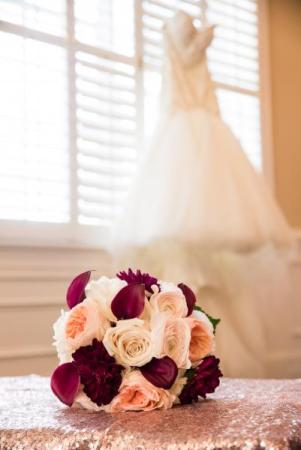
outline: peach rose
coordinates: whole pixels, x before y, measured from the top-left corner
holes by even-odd
[[[94,300],[86,299],[72,309],[71,309],[68,315],[65,326],[65,334],[67,340],[74,349],[76,349],[82,346],[90,344],[94,337],[95,338],[102,341],[106,330],[109,326],[109,321],[102,316],[97,304]]]
[[[151,296],[150,300],[150,304],[152,308],[154,313],[164,312],[169,318],[174,319],[188,316],[187,315],[188,311],[186,300],[185,297],[180,289],[176,288],[172,291],[162,291]]]
[[[54,334],[55,342],[60,360],[60,362],[68,362],[71,358],[71,354],[77,349],[82,346],[88,345],[92,342],[93,338],[97,338],[98,340],[102,340],[106,330],[110,326],[109,321],[102,316],[97,304],[97,303],[90,299],[86,299],[81,303],[80,303],[67,312],[62,312],[62,315],[54,325]]]
[[[135,411],[149,411],[155,409],[167,409],[171,407],[176,397],[168,391],[157,387],[148,382],[138,370],[135,370],[126,374],[122,383],[119,394],[113,399],[110,405],[110,412]]]
[[[140,319],[131,319],[127,320],[119,320],[114,327],[109,328],[104,336],[103,343],[110,355],[114,356],[119,363],[125,366],[142,366],[151,360],[153,356],[153,345],[151,332],[147,328],[144,321]]]
[[[191,338],[189,348],[189,355],[192,365],[199,362],[203,358],[214,351],[214,332],[213,327],[211,323],[206,315],[200,311],[195,310],[189,318],[185,319],[189,324],[191,332]]]
[[[162,356],[166,355],[173,359],[176,364],[178,368],[182,368],[187,369],[191,367],[191,363],[189,359],[189,347],[191,336],[190,325],[186,319],[174,319],[172,320],[167,320],[165,325],[163,338],[162,345]]]

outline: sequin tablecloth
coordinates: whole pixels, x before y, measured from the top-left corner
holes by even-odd
[[[0,450],[14,449],[19,450],[52,449],[63,450],[68,449],[153,450],[240,449],[301,449],[301,380],[250,380],[224,379],[220,388],[207,401],[201,401],[197,404],[177,407],[167,411],[157,411],[138,413],[121,413],[112,415],[104,413],[93,413],[82,410],[65,408],[51,395],[48,378],[35,376],[6,378],[0,379]]]

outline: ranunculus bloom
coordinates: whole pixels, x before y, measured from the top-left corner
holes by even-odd
[[[214,392],[216,388],[220,383],[219,378],[223,376],[219,368],[219,364],[220,360],[213,356],[209,356],[204,359],[196,369],[194,369],[194,374],[184,387],[179,397],[181,404],[188,404],[193,402],[197,402],[199,396],[206,398],[206,394]]]
[[[191,333],[191,338],[189,348],[189,356],[191,361],[193,365],[209,354],[213,352],[214,348],[214,332],[213,327],[211,323],[205,314],[199,311],[194,311],[191,317],[186,319],[190,325]]]
[[[67,312],[63,312],[61,316],[54,325],[54,332],[55,343],[61,363],[62,362],[71,361],[71,353],[80,347],[90,344],[94,338],[102,340],[106,330],[110,325],[109,321],[103,317],[99,308],[96,302],[90,299],[86,299],[81,303],[80,303]]]
[[[97,302],[104,317],[111,321],[115,321],[116,319],[111,309],[111,303],[113,299],[120,290],[128,284],[126,282],[117,278],[110,279],[110,278],[103,276],[97,280],[93,280],[87,285],[86,292],[86,297],[94,300]]]
[[[119,363],[126,366],[142,366],[151,360],[153,356],[153,344],[150,331],[146,328],[143,320],[137,319],[130,319],[128,320],[121,320],[116,323],[116,326],[108,329],[104,337],[103,342],[109,354],[114,356]]]
[[[111,412],[134,411],[149,411],[155,409],[167,409],[171,407],[175,398],[169,391],[154,386],[143,377],[139,370],[135,370],[125,375],[119,393],[112,401],[110,407]]]
[[[161,354],[169,356],[176,364],[178,368],[185,368],[187,369],[191,367],[191,363],[189,357],[189,348],[191,336],[190,326],[186,319],[173,319],[171,320],[167,320],[165,325],[163,338],[162,345],[163,343]]]
[[[93,339],[92,345],[82,347],[72,354],[73,362],[77,369],[80,377],[81,384],[84,386],[83,391],[97,406],[108,405],[117,394],[122,381],[122,370],[124,369],[121,365],[117,364],[114,358],[108,354],[102,342],[97,341],[97,339]]]
[[[155,314],[156,313],[163,312],[171,319],[175,319],[187,316],[188,309],[185,297],[181,290],[177,288],[173,291],[163,291],[155,294],[151,296],[150,300],[150,304]]]
[[[153,292],[152,286],[156,285],[160,290],[160,286],[158,282],[157,278],[153,277],[149,274],[147,273],[143,273],[139,270],[134,271],[130,268],[129,267],[128,271],[121,271],[117,273],[117,277],[121,280],[122,280],[126,281],[128,285],[135,284],[142,284],[145,286],[145,290],[152,294]]]

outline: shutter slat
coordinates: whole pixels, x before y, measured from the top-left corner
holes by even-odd
[[[79,118],[78,122],[79,124],[87,129],[98,130],[107,132],[111,134],[116,134],[128,136],[135,136],[136,134],[134,130],[118,128],[113,126],[105,126],[98,122],[87,121]]]
[[[78,79],[83,81],[87,83],[94,84],[103,88],[114,90],[116,91],[127,92],[134,94],[134,88],[130,88],[126,86],[122,86],[114,84],[104,83],[106,82],[101,82],[94,78],[86,75],[78,75]]]
[[[95,99],[108,104],[121,105],[126,105],[132,107],[136,106],[135,105],[135,98],[133,97],[132,101],[129,100],[121,97],[117,98],[107,96],[98,94],[98,93],[91,90],[86,89],[82,87],[81,87],[77,89],[79,93],[86,97],[92,97]]]
[[[126,196],[125,192],[117,193],[112,194],[111,190],[104,190],[80,186],[79,190],[82,201],[83,200],[86,202],[96,202],[94,203],[100,202],[104,205],[112,205],[113,201],[117,206],[122,206]]]
[[[111,67],[82,60],[79,59],[78,62],[82,65],[88,68],[94,69],[99,71],[108,73],[112,75],[119,75],[130,79],[133,80],[133,75],[129,73],[124,72],[113,67]]]
[[[78,105],[78,106],[80,110],[88,113],[91,112],[103,117],[107,117],[109,114],[112,119],[115,119],[120,120],[124,119],[129,120],[135,123],[136,117],[135,113],[130,115],[131,114],[114,113],[116,112],[102,110],[94,107],[83,106],[79,100]]]
[[[137,159],[136,151],[125,147],[123,148],[117,148],[119,149],[114,148],[113,150],[109,147],[100,147],[93,149],[82,146],[78,143],[79,153],[87,156],[96,157],[100,160],[106,161],[111,160],[109,161],[130,162],[135,163]]]
[[[106,145],[109,147],[123,148],[134,147],[134,142],[132,139],[128,140],[124,140],[116,139],[116,137],[110,135],[110,139],[101,137],[99,136],[92,135],[85,130],[79,128],[78,133],[78,137],[82,139],[86,142],[88,143],[89,142],[98,144],[102,145]]]

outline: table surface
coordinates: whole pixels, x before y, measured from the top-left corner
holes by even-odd
[[[108,449],[171,450],[218,449],[228,448],[235,449],[301,449],[301,380],[253,380],[223,379],[220,388],[206,400],[192,405],[178,406],[166,411],[139,412],[112,414],[91,412],[83,410],[67,408],[60,404],[50,391],[48,378],[33,375],[25,377],[0,378],[0,449],[61,449]]]

